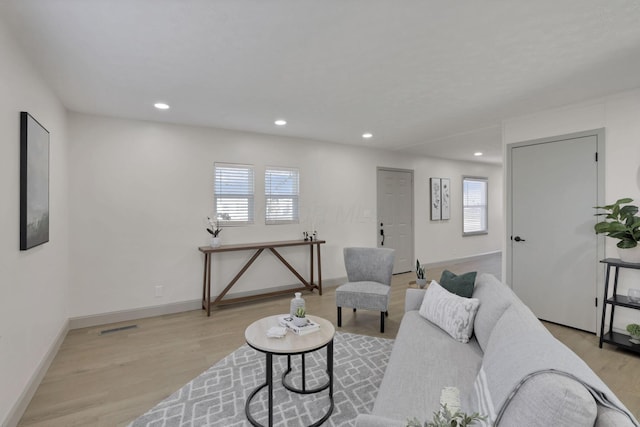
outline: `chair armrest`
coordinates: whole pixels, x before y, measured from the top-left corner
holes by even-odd
[[[405,312],[415,310],[419,310],[425,295],[426,289],[414,289],[410,288],[406,290],[405,303]]]

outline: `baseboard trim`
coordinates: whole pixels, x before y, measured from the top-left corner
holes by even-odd
[[[75,317],[69,319],[69,329],[71,330],[108,324],[113,323],[123,322],[145,318],[201,309],[201,304],[200,300],[190,300],[162,305],[110,312],[92,315]]]
[[[69,319],[69,330],[91,327],[114,323],[130,321],[138,319],[202,309],[200,300],[190,300],[168,304],[111,312],[103,313],[94,315],[75,317]],[[478,260],[501,253],[499,250],[492,252],[485,253],[459,258],[446,260],[424,264],[425,268],[436,268],[441,266]],[[327,279],[323,280],[323,288],[330,288],[339,286],[347,281],[347,277],[339,277],[341,278]],[[262,293],[264,290],[252,290],[254,291],[238,292],[228,295],[229,298],[236,297],[252,296]],[[269,288],[269,291],[276,291],[296,288],[300,286],[299,284],[292,284]],[[212,295],[212,300],[216,297]]]
[[[426,268],[437,268],[437,267],[454,265],[457,263],[467,262],[479,260],[483,259],[483,258],[499,254],[501,254],[501,250],[490,252],[465,257],[446,260],[430,263],[426,263],[422,265]]]
[[[10,410],[6,419],[2,424],[2,427],[16,427],[23,415],[47,372],[66,336],[69,329],[69,322],[67,319],[64,323],[51,346],[29,380],[19,397],[17,401]]]
[[[93,315],[75,317],[69,319],[69,330],[79,329],[88,327],[92,327],[114,323],[130,321],[145,318],[196,310],[201,309],[201,301],[198,299],[148,307],[110,312]],[[333,279],[323,280],[323,288],[335,287],[345,282],[346,278]],[[252,290],[254,291],[238,292],[228,295],[229,298],[252,296],[265,292],[262,290]],[[286,285],[270,288],[269,291],[275,291],[298,288],[301,285]],[[212,295],[212,300],[216,297]]]

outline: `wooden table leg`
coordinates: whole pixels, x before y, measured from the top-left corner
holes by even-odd
[[[207,303],[207,316],[210,317],[211,307],[211,267],[212,259],[211,254],[208,254],[207,271],[207,293],[206,297]]]
[[[205,305],[206,297],[206,293],[207,271],[207,262],[209,254],[208,253],[204,253],[203,274],[202,292],[201,307],[203,310],[206,309]]]
[[[310,247],[310,278],[309,283],[313,288],[314,284],[314,267],[313,244],[312,244],[308,246]]]

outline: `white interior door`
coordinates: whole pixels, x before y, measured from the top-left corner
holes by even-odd
[[[413,171],[385,169],[378,169],[377,183],[378,199],[378,232],[378,247],[392,248],[396,250],[393,274],[412,271],[413,267]]]
[[[510,147],[511,193],[511,283],[515,292],[531,309],[541,319],[592,332],[596,332],[596,302],[598,258],[597,238],[593,228],[596,221],[594,206],[598,206],[598,170],[597,161],[598,141],[597,134]]]

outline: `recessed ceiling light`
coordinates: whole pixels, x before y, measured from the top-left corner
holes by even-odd
[[[373,134],[368,132],[367,133],[363,133],[362,136],[363,138],[368,139],[373,137]]]
[[[160,102],[154,104],[154,107],[161,110],[166,110],[170,108],[170,107],[168,104]]]
[[[478,157],[483,155],[483,153],[481,152],[476,152],[475,151],[474,156]]]
[[[287,124],[286,120],[280,119],[279,119],[274,122],[275,124],[275,125],[279,126],[283,126]]]

